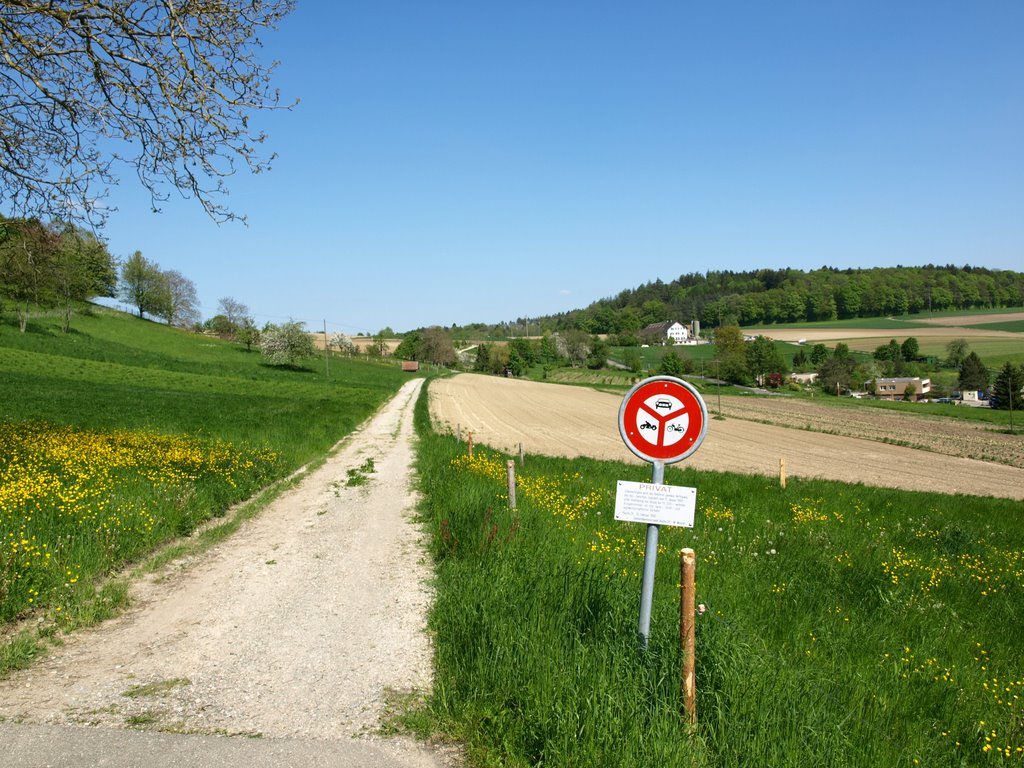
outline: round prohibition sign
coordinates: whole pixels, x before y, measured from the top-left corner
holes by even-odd
[[[706,404],[697,390],[687,382],[671,376],[654,376],[641,381],[627,393],[619,410],[619,430],[625,445],[638,457],[650,462],[674,463],[691,455],[700,445],[706,435],[708,419]]]

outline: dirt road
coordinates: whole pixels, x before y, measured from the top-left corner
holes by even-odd
[[[118,728],[129,726],[180,733],[260,735],[266,739],[330,740],[334,751],[352,743],[363,757],[370,748],[384,765],[431,767],[447,764],[439,754],[413,743],[375,737],[390,692],[423,691],[431,686],[431,650],[425,631],[429,575],[418,529],[409,521],[415,499],[409,486],[412,461],[412,407],[423,380],[413,380],[319,468],[216,549],[160,579],[138,585],[131,610],[119,619],[73,636],[47,660],[0,683],[0,721],[35,724],[86,724]],[[363,466],[371,458],[375,468],[365,485],[347,488],[348,470]]]
[[[914,449],[866,439],[758,423],[727,416],[725,420],[710,420],[707,436],[701,448],[685,462],[690,467],[776,476],[783,457],[789,476],[816,477],[895,488],[1024,499],[1024,468]],[[431,414],[439,427],[473,433],[475,441],[514,454],[521,442],[525,451],[552,455],[583,456],[624,461],[638,461],[623,445],[617,425],[621,395],[607,394],[585,388],[467,374],[431,382]]]

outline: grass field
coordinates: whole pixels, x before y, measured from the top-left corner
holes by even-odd
[[[96,588],[106,576],[166,542],[183,535],[306,462],[322,457],[333,444],[369,416],[406,378],[396,367],[336,360],[327,379],[322,360],[294,370],[265,366],[260,355],[232,344],[187,333],[100,307],[73,319],[72,333],[62,334],[56,321],[35,319],[23,335],[13,323],[0,323],[0,574],[0,623],[41,612],[66,627],[95,609]]]
[[[984,308],[951,312],[943,311],[924,311],[916,314],[882,318],[853,318],[849,319],[753,326],[747,330],[763,329],[768,334],[772,328],[810,329],[855,328],[900,330],[917,327],[932,327],[931,321],[952,318],[960,320],[958,324],[967,327],[988,327],[984,325],[978,325],[972,322],[972,318],[980,316],[1017,314],[1024,311],[1024,307],[994,309]]]
[[[747,332],[756,333],[760,331],[770,336],[772,331],[780,328],[813,330],[818,329],[847,329],[852,328],[905,330],[917,327],[930,327],[917,315],[892,318],[852,318],[848,319],[793,323],[763,324],[743,328]]]
[[[785,491],[769,479],[670,468],[666,482],[699,490],[695,529],[662,528],[650,647],[640,653],[635,639],[645,527],[612,520],[616,480],[650,480],[649,468],[605,462],[531,457],[518,473],[518,511],[507,509],[504,456],[478,449],[471,461],[456,439],[431,433],[423,401],[418,410],[423,514],[432,531],[438,593],[432,617],[437,663],[435,690],[425,711],[408,715],[407,722],[427,732],[440,729],[466,742],[473,765],[503,766],[914,766],[1020,764],[1024,758],[1024,621],[1024,526],[1019,503],[870,488],[823,481],[791,481]],[[698,726],[691,730],[681,720],[677,550],[688,545],[698,552],[697,600],[708,609],[697,621]]]

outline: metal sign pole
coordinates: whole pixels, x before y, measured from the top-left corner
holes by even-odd
[[[685,381],[671,376],[654,376],[637,383],[625,396],[619,410],[619,432],[628,449],[640,458],[652,463],[652,486],[664,486],[665,465],[687,458],[701,445],[707,430],[708,420],[707,407],[698,391]],[[666,521],[631,517],[625,518],[648,523],[646,538],[638,631],[638,639],[642,650],[647,650],[652,609],[659,526]]]
[[[650,622],[652,609],[654,582],[659,532],[659,526],[651,523],[647,529],[641,591],[640,610],[638,632],[641,649],[646,651],[648,645]],[[653,461],[652,466],[652,484],[661,486],[664,482],[665,463],[661,461]]]

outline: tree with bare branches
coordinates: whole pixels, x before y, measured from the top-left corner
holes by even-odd
[[[216,222],[242,218],[221,202],[226,180],[241,165],[256,173],[268,169],[273,156],[260,153],[265,135],[250,126],[250,117],[255,111],[281,107],[280,93],[269,84],[276,62],[265,64],[259,55],[262,33],[275,28],[295,3],[291,0],[0,0],[0,203],[11,215],[102,225],[109,211],[102,201],[125,168],[134,173],[150,195],[154,211],[173,191],[197,200]]]

